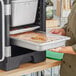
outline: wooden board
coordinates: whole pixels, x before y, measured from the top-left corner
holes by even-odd
[[[53,60],[49,59],[47,59],[43,62],[39,63],[27,63],[22,65],[18,68],[14,70],[8,71],[6,71],[0,70],[0,76],[19,76],[32,73],[35,72],[47,69],[58,65],[62,62],[60,61]]]

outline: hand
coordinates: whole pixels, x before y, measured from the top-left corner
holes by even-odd
[[[62,53],[75,54],[76,56],[76,54],[71,46],[66,46],[68,47],[61,47],[53,49],[50,49],[50,51],[61,53]]]
[[[63,29],[54,29],[50,31],[52,34],[64,35],[65,35],[65,30]]]

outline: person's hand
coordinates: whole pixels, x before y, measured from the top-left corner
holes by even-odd
[[[62,53],[75,54],[76,56],[76,54],[71,46],[66,46],[68,47],[61,47],[53,49],[49,49],[49,51],[58,52],[58,53]]]
[[[55,34],[61,35],[65,35],[65,30],[63,29],[52,29],[50,32],[50,33]]]

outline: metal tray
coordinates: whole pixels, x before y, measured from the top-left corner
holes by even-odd
[[[28,40],[27,40],[16,38],[16,36],[14,37],[15,36],[10,36],[11,40],[11,44],[14,45],[18,46],[29,49],[37,51],[44,51],[50,49],[57,48],[55,47],[65,46],[66,39],[67,40],[71,39],[70,38],[65,36],[56,35],[54,34],[50,34],[42,32],[34,32],[37,33],[43,34],[48,37],[52,37],[59,38],[53,41],[47,41],[47,40],[44,42],[38,42],[40,43],[32,41]]]
[[[10,34],[16,34],[24,32],[32,31],[40,28],[40,26],[36,26],[34,27],[24,28],[16,30],[14,30],[10,31]]]
[[[38,0],[12,0],[12,9],[11,7],[12,15],[12,26],[10,27],[13,27],[25,25],[35,23],[37,10],[38,4]]]

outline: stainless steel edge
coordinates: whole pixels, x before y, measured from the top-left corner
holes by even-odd
[[[17,30],[10,31],[10,34],[16,34],[24,32],[26,32],[38,29],[39,27],[40,29],[40,26],[36,26],[36,27],[25,28]]]
[[[9,47],[5,47],[5,57],[11,57],[11,46],[7,46]]]
[[[4,10],[4,4],[3,0],[0,0],[2,7],[2,43],[3,41],[2,46],[2,59],[1,57],[0,62],[4,60],[5,58],[5,23]]]
[[[5,15],[11,15],[11,4],[6,4],[5,7]]]

